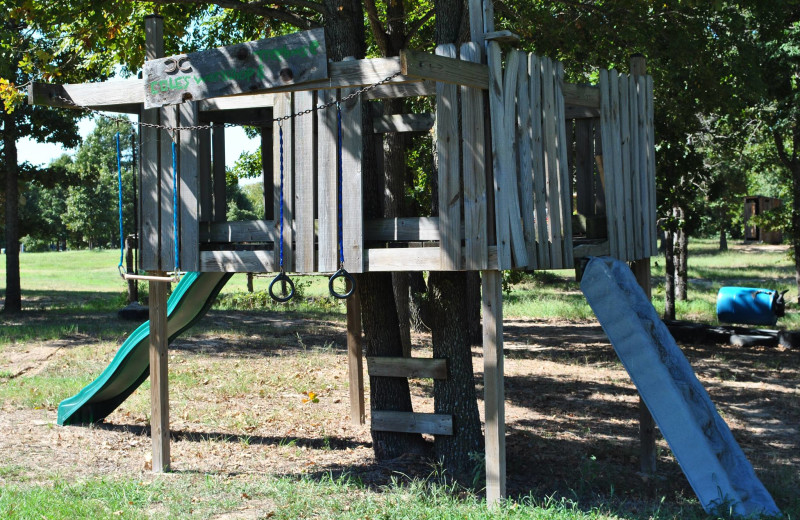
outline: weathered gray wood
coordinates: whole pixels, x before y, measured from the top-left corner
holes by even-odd
[[[314,221],[315,199],[314,181],[316,173],[316,135],[314,131],[314,115],[308,114],[294,118],[295,138],[294,142],[295,178],[294,204],[295,214],[294,222],[295,236],[295,270],[302,272],[314,272],[315,238]],[[299,91],[294,94],[294,111],[299,112],[312,108],[315,102],[314,92],[308,91]]]
[[[156,473],[168,472],[170,468],[169,407],[168,363],[167,295],[168,284],[162,282],[149,282],[149,358],[151,413],[150,420],[152,451],[152,471]]]
[[[543,116],[542,93],[542,75],[540,58],[534,54],[529,54],[528,59],[528,66],[530,77],[531,122],[533,195],[534,199],[536,235],[536,258],[538,267],[543,269],[550,266],[550,247],[546,216],[547,212],[546,199],[547,201],[546,182],[545,153],[543,143],[543,131],[542,120]]]
[[[211,169],[212,160],[211,153],[211,129],[197,130],[198,179],[199,199],[200,210],[199,217],[199,221],[211,221],[213,218],[213,199]]]
[[[371,272],[402,271],[433,271],[442,270],[439,259],[440,252],[438,247],[416,247],[412,248],[374,248],[366,250],[367,262],[365,268]],[[496,246],[490,246],[488,264],[490,269],[498,269],[497,250]]]
[[[587,216],[591,216],[595,215],[595,199],[593,189],[593,167],[594,163],[593,152],[593,139],[591,134],[592,126],[591,120],[585,119],[575,121],[576,180],[576,208],[578,213]]]
[[[232,272],[236,273],[261,272],[277,272],[277,266],[274,262],[272,252],[268,251],[201,251],[200,256],[201,272]]]
[[[464,212],[464,238],[466,255],[464,267],[469,270],[485,269],[488,265],[488,234],[485,149],[484,104],[484,94],[481,90],[467,87],[461,87],[462,157]],[[481,48],[478,43],[470,42],[462,45],[460,51],[461,59],[476,62],[481,62]]]
[[[525,59],[526,54],[518,50],[511,50],[508,56],[503,81],[503,129],[500,159],[504,166],[501,177],[503,185],[503,202],[508,205],[507,216],[508,214],[511,236],[511,249],[515,267],[524,267],[528,265],[527,251],[522,221],[519,190],[517,180],[519,173],[516,159],[517,149],[516,131],[517,113],[516,95],[518,90],[517,81],[520,69],[519,63]]]
[[[489,84],[489,74],[486,65],[456,59],[455,52],[444,54],[438,53],[434,55],[408,49],[403,49],[400,55],[402,73],[406,76],[446,83],[467,86],[480,89],[487,89]]]
[[[160,220],[160,139],[159,132],[156,128],[144,126],[140,131],[141,151],[141,173],[140,198],[141,210],[140,214],[141,224],[139,245],[140,249],[140,262],[142,269],[149,271],[159,270],[160,253],[159,246]],[[163,56],[164,49],[163,36],[163,18],[156,16],[146,17],[145,28],[145,53],[146,59],[153,59]],[[158,110],[143,110],[141,118],[142,122],[156,125],[160,123],[160,114]],[[85,101],[75,101],[79,104],[85,104]]]
[[[278,237],[277,222],[270,220],[257,220],[255,221],[231,222],[219,222],[203,223],[200,233],[200,242],[206,242],[228,243],[249,242],[276,242]]]
[[[482,47],[483,42],[484,28],[483,13],[481,4],[481,0],[468,0],[469,19],[470,31],[470,40]]]
[[[277,37],[147,61],[143,68],[145,83],[145,107],[149,108],[228,95],[239,94],[292,84],[300,84],[327,77],[327,59],[324,32],[322,28]]]
[[[653,80],[652,76],[645,76],[646,117],[648,162],[648,173],[647,178],[649,183],[650,193],[650,219],[648,224],[651,230],[651,243],[650,256],[657,256],[658,252],[655,228],[657,219],[656,210],[656,188],[655,177],[656,173],[655,150],[654,119],[653,88]]]
[[[294,253],[293,249],[294,235],[293,223],[295,201],[293,187],[296,153],[301,145],[297,143],[294,125],[295,119],[291,118],[274,124],[273,134],[280,137],[274,140],[275,146],[273,150],[273,181],[276,228],[277,233],[274,251],[275,259],[274,264],[280,268],[281,264],[280,259],[281,252],[280,237],[281,212],[280,205],[282,196],[283,202],[283,270],[288,271],[294,271]],[[274,117],[283,117],[292,114],[292,93],[275,94]],[[283,143],[281,146],[280,131],[282,127]]]
[[[173,169],[173,161],[178,159],[173,156],[173,143],[177,144],[174,155],[177,155],[177,145],[178,135],[161,129],[160,136],[160,186],[160,270],[171,271],[175,269],[176,261],[174,248],[176,238],[174,222],[175,207],[173,199],[173,176],[177,174]],[[178,116],[176,107],[164,107],[160,109],[162,124],[169,127],[177,126]]]
[[[495,41],[499,43],[515,45],[518,44],[521,39],[519,35],[508,30],[502,30],[498,31],[486,32],[484,35],[484,39],[487,41]]]
[[[435,95],[435,82],[429,80],[417,81],[410,83],[389,83],[371,89],[363,94],[362,97],[369,100],[376,99],[403,98],[411,97],[430,96]]]
[[[384,431],[414,433],[423,433],[435,435],[452,435],[452,416],[441,414],[372,410],[372,423],[371,428],[375,431]]]
[[[272,108],[274,105],[274,94],[268,93],[263,93],[259,94],[251,94],[223,97],[219,97],[211,99],[207,99],[197,102],[200,109],[201,113],[208,112],[227,111],[241,109]]]
[[[439,217],[409,217],[407,218],[372,219],[365,221],[365,239],[375,241],[436,241],[440,240],[439,226]]]
[[[598,109],[600,106],[600,92],[596,86],[588,85],[581,85],[564,83],[562,87],[566,104],[571,105]]]
[[[594,108],[584,107],[572,105],[565,105],[565,115],[566,119],[590,119],[599,117],[600,113],[599,108]]]
[[[604,187],[601,174],[595,159],[593,182],[595,198],[595,210],[597,215],[605,215],[605,198]],[[592,120],[592,132],[594,136],[593,149],[594,156],[602,155],[602,147],[601,124],[598,110],[598,117]]]
[[[225,191],[225,130],[224,125],[215,123],[212,127],[211,136],[212,153],[213,157],[212,164],[213,190],[213,220],[216,222],[222,222],[226,220],[227,206]]]
[[[639,166],[639,153],[640,149],[638,121],[638,95],[636,81],[634,76],[630,75],[627,78],[628,100],[628,113],[630,133],[629,155],[630,159],[631,191],[632,206],[631,211],[631,225],[633,233],[634,253],[632,260],[638,260],[645,257],[643,243],[643,223],[642,212],[643,196],[641,188],[641,174]]]
[[[559,159],[557,143],[558,127],[555,87],[556,73],[554,63],[549,58],[541,58],[542,72],[543,140],[547,189],[547,213],[548,233],[550,244],[550,259],[549,268],[558,269],[563,268],[561,222],[561,202],[559,190]]]
[[[198,132],[194,131],[185,131],[180,134],[179,176],[180,184],[179,190],[180,198],[180,244],[180,266],[183,271],[199,271],[199,192],[198,175],[200,159],[198,155],[199,149],[198,143],[199,139]],[[179,126],[193,126],[197,124],[199,117],[198,108],[195,103],[183,103],[179,109]]]
[[[632,186],[633,174],[631,168],[631,145],[629,89],[627,75],[621,74],[619,78],[620,114],[620,138],[621,144],[620,151],[622,159],[621,180],[623,192],[623,223],[625,231],[625,255],[624,260],[635,260],[635,234],[633,230],[635,226],[632,212],[634,203]]]
[[[355,425],[365,425],[365,412],[364,389],[362,358],[363,357],[361,315],[361,303],[358,291],[354,291],[352,295],[346,300],[348,359],[348,373],[351,423]]]
[[[612,145],[611,150],[614,157],[614,163],[613,178],[606,167],[606,176],[607,182],[611,183],[615,191],[615,209],[617,241],[618,249],[615,256],[621,260],[627,260],[627,240],[625,216],[625,209],[626,203],[624,185],[624,176],[622,158],[621,116],[619,80],[619,73],[615,70],[609,71],[611,91],[610,95],[612,120]]]
[[[438,173],[440,241],[441,265],[444,270],[461,270],[461,226],[462,190],[460,178],[459,136],[458,129],[458,87],[451,83],[438,82],[437,87],[437,100],[436,104]],[[444,62],[449,64],[449,59],[457,57],[454,44],[438,45],[436,49],[437,56],[449,58]],[[417,57],[412,54],[412,63],[417,63]]]
[[[556,62],[555,79],[555,96],[556,114],[559,172],[559,186],[562,233],[562,267],[568,267],[573,265],[572,250],[572,191],[570,169],[568,162],[568,151],[571,145],[571,140],[567,141],[564,102],[562,87],[564,80],[563,62]]]
[[[487,502],[491,504],[497,502],[506,495],[505,411],[502,307],[502,274],[496,271],[483,271],[482,276],[482,304],[484,379],[486,488]]]
[[[336,112],[334,108],[317,112],[318,122],[317,128],[318,134],[318,200],[318,271],[323,272],[335,272],[338,268],[337,235],[337,119]],[[336,98],[337,91],[318,91],[318,104],[324,104]]]
[[[650,211],[651,205],[655,205],[655,201],[651,200],[649,173],[647,161],[648,153],[648,139],[646,125],[646,79],[642,76],[636,76],[635,80],[637,93],[637,125],[638,145],[636,155],[638,165],[639,181],[641,195],[640,214],[640,223],[642,230],[642,248],[643,258],[647,258],[653,254],[651,250],[652,236],[655,232],[654,225],[650,221],[651,215]]]
[[[502,164],[500,158],[503,141],[503,120],[504,116],[503,103],[503,82],[502,57],[499,44],[495,42],[487,42],[487,59],[490,72],[489,105],[489,111],[491,119],[492,151],[494,179],[493,189],[495,218],[495,230],[499,264],[501,269],[508,269],[512,268],[511,249],[511,236],[508,212],[508,205],[503,203],[502,183],[503,173],[509,166]]]
[[[609,254],[614,255],[618,254],[617,234],[616,230],[617,224],[615,190],[613,185],[614,157],[612,150],[611,94],[609,72],[605,69],[600,69],[601,105],[601,123],[602,145],[597,163],[603,186],[607,221],[607,236],[609,244]],[[609,172],[613,175],[609,179]]]
[[[517,175],[523,231],[528,260],[526,268],[533,269],[538,268],[536,245],[535,213],[533,187],[533,156],[530,89],[530,79],[527,55],[522,53],[519,63],[519,71],[517,85],[517,122],[516,126],[517,158],[518,162]]]
[[[356,97],[342,104],[341,108],[342,126],[342,175],[341,182],[342,204],[341,212],[342,216],[341,228],[343,245],[344,267],[351,273],[363,273],[364,228],[363,213],[362,152],[363,148],[362,131],[362,103],[360,98]],[[353,89],[346,89],[341,92],[343,97],[352,93]]]
[[[442,380],[447,379],[447,366],[446,359],[420,358],[394,357],[367,357],[367,371],[370,376],[402,377],[409,378],[429,378]]]
[[[433,127],[435,120],[434,114],[428,113],[422,113],[420,114],[398,114],[378,117],[373,120],[373,131],[376,133],[401,132],[424,132],[428,131]]]
[[[70,84],[58,85],[39,83],[34,82],[29,85],[27,91],[27,104],[32,105],[39,105],[68,108],[86,107],[123,113],[139,114],[141,108],[141,100],[131,93],[143,91],[143,84],[141,80],[136,79],[132,80],[118,80],[99,83]]]

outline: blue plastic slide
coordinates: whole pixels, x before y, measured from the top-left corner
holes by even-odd
[[[603,257],[591,259],[582,275],[581,288],[619,357],[663,434],[704,509],[710,513],[719,508],[723,514],[730,510],[740,516],[781,515],[769,493],[762,484],[724,421],[719,415],[707,392],[697,379],[690,365],[626,264],[618,260]]]
[[[57,421],[59,425],[80,424],[100,421],[106,417],[142,384],[149,375],[149,321],[139,326],[124,342],[113,359],[100,376],[75,395],[60,402]],[[220,291],[231,277],[232,273],[206,273],[188,272],[183,277],[170,296],[167,303],[168,325],[167,324],[169,342],[191,327],[204,316],[213,303]]]

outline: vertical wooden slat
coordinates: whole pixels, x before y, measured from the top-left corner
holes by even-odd
[[[495,219],[495,229],[499,270],[512,268],[511,253],[511,240],[507,205],[503,203],[501,189],[503,172],[507,165],[503,165],[500,156],[503,140],[503,82],[502,59],[500,47],[497,42],[490,41],[487,46],[487,58],[490,76],[489,97],[491,124],[491,136],[494,180],[493,181],[493,194]]]
[[[176,268],[174,247],[176,238],[173,218],[176,210],[173,198],[173,141],[177,146],[178,134],[162,129],[160,136],[160,151],[161,165],[160,182],[161,186],[160,193],[160,269],[166,271],[171,271]],[[160,109],[162,124],[169,127],[176,127],[178,122],[177,106],[168,106]]]
[[[198,158],[198,175],[200,215],[199,217],[200,221],[209,222],[213,219],[213,199],[211,173],[211,133],[210,129],[197,130],[198,148],[197,152]]]
[[[143,126],[140,133],[141,147],[141,155],[140,216],[141,220],[139,242],[140,252],[139,259],[142,270],[155,271],[159,269],[160,199],[160,180],[159,129]],[[163,18],[159,16],[148,16],[145,20],[145,55],[148,60],[164,57],[163,26]],[[156,109],[142,110],[141,121],[147,124],[160,124],[160,111]]]
[[[592,129],[592,123],[590,119],[580,119],[575,122],[576,159],[575,163],[576,167],[576,208],[579,214],[587,216],[591,216],[595,215],[595,198],[593,188],[593,154],[592,137],[591,133]]]
[[[317,112],[318,122],[317,128],[318,158],[318,241],[318,271],[323,272],[335,272],[338,268],[337,239],[337,119],[335,107]],[[331,90],[318,91],[318,103],[323,104],[332,101],[337,95],[337,91]]]
[[[541,60],[537,55],[529,54],[529,61],[531,112],[532,156],[532,172],[537,246],[536,248],[538,268],[543,269],[550,266],[550,247],[547,228],[546,183],[547,174],[545,164],[545,152],[543,142],[543,128],[542,83]]]
[[[656,175],[655,145],[654,124],[653,85],[653,77],[648,75],[645,84],[646,88],[645,97],[647,105],[646,108],[646,123],[648,139],[647,149],[648,153],[648,173],[647,177],[650,185],[650,225],[652,230],[655,230],[657,217],[656,210],[656,185],[655,181]],[[656,256],[658,253],[656,233],[654,231],[651,235],[651,252],[650,256]]]
[[[294,265],[293,244],[294,234],[292,225],[294,204],[293,178],[296,148],[295,139],[294,119],[288,119],[275,124],[274,133],[279,138],[274,140],[273,165],[273,183],[275,215],[276,236],[280,237],[281,189],[283,198],[283,267],[285,271],[294,271]],[[292,95],[288,93],[275,94],[275,104],[273,108],[274,117],[282,117],[291,114],[292,108]],[[280,259],[281,251],[279,237],[274,249],[274,265],[280,266]],[[281,148],[280,140],[280,127],[283,131],[283,144]],[[284,178],[281,185],[281,174]],[[281,160],[283,165],[281,173]]]
[[[442,270],[458,270],[462,268],[461,251],[462,228],[461,223],[461,193],[459,151],[457,85],[437,82],[436,87],[436,112],[439,195],[440,261]],[[438,45],[435,54],[452,58],[456,58],[456,50],[454,44]]]
[[[607,222],[607,234],[609,245],[609,254],[613,256],[617,255],[618,248],[616,227],[617,223],[615,192],[613,181],[613,174],[615,170],[614,162],[612,128],[610,72],[605,69],[600,69],[601,114],[601,147],[602,173],[605,199],[605,210]]]
[[[624,211],[625,201],[622,171],[621,136],[620,98],[619,89],[619,74],[615,69],[609,72],[611,89],[610,94],[612,122],[611,140],[612,138],[611,149],[614,159],[613,177],[609,177],[607,170],[606,174],[607,182],[614,188],[617,242],[617,250],[614,255],[621,260],[625,259],[627,249]]]
[[[543,140],[545,161],[547,193],[547,209],[548,237],[550,244],[550,258],[549,267],[555,269],[562,268],[562,250],[561,219],[559,187],[559,162],[556,144],[557,138],[555,95],[555,73],[552,61],[546,57],[541,59],[543,105]]]
[[[501,178],[504,191],[503,200],[507,207],[511,237],[511,249],[515,267],[526,267],[528,263],[527,253],[520,206],[520,197],[517,179],[519,173],[516,159],[518,143],[516,137],[517,109],[517,81],[520,70],[520,61],[524,60],[525,53],[518,50],[511,50],[508,56],[503,81],[503,130],[500,159],[504,166]]]
[[[461,115],[462,121],[464,213],[465,263],[464,268],[468,270],[480,270],[488,267],[488,239],[487,200],[485,170],[485,158],[484,100],[483,93],[480,89],[461,87]],[[462,44],[460,54],[462,60],[480,63],[482,54],[480,46],[475,42]]]
[[[227,203],[225,193],[225,134],[224,125],[220,123],[214,123],[212,128],[211,137],[212,153],[213,157],[212,166],[213,188],[213,204],[214,210],[213,221],[218,222],[222,222],[226,221]]]
[[[559,162],[559,187],[562,234],[562,267],[568,267],[573,265],[572,228],[572,199],[571,170],[568,163],[568,153],[571,143],[567,139],[564,100],[562,86],[564,79],[564,71],[562,62],[556,62],[555,89],[555,95],[558,152]]]
[[[536,248],[536,234],[534,220],[533,168],[532,164],[533,158],[530,86],[529,61],[527,55],[523,54],[519,62],[519,71],[517,85],[517,118],[516,133],[518,168],[517,177],[524,238],[528,258],[527,267],[532,270],[538,267]]]
[[[647,134],[646,121],[646,80],[644,76],[636,76],[635,81],[637,93],[637,127],[638,143],[637,158],[639,173],[639,179],[642,201],[640,207],[640,218],[642,229],[642,250],[644,258],[652,256],[651,245],[653,236],[655,232],[655,225],[651,220],[650,207],[655,205],[655,201],[651,199],[648,161],[648,150],[649,142]]]
[[[344,266],[351,273],[363,273],[364,259],[364,242],[362,160],[363,141],[362,134],[362,103],[360,97],[356,97],[342,104],[342,187],[342,233],[344,257]],[[343,97],[352,93],[353,89],[342,90]]]
[[[485,437],[486,488],[487,500],[489,504],[495,503],[506,495],[505,412],[502,305],[502,274],[497,271],[482,271],[482,307],[484,371]]]
[[[629,89],[626,75],[622,74],[619,77],[619,90],[620,152],[622,160],[621,179],[623,194],[623,222],[625,233],[625,255],[623,259],[629,261],[634,259],[635,235],[633,229],[634,225],[632,211],[633,205],[631,159],[630,105],[629,94]]]
[[[156,282],[150,281],[149,289],[149,360],[151,395],[151,415],[152,471],[157,473],[169,471],[170,467],[168,366],[167,294],[168,285],[163,282]]]
[[[182,270],[189,271],[199,271],[199,190],[198,179],[199,161],[198,131],[181,131],[180,136],[179,172],[180,218],[180,265]],[[179,106],[179,126],[194,126],[199,124],[199,111],[195,102],[185,102]]]
[[[295,246],[295,269],[299,272],[309,273],[314,271],[314,250],[315,244],[314,221],[314,209],[315,205],[314,182],[316,163],[316,143],[314,137],[314,115],[308,114],[294,118],[294,138],[295,186],[294,196]],[[299,112],[312,108],[314,104],[314,93],[310,91],[299,91],[294,94],[294,111]]]
[[[348,354],[348,371],[351,423],[355,425],[365,425],[365,414],[363,370],[361,312],[361,302],[357,289],[346,301],[347,334]]]
[[[468,0],[470,31],[470,40],[480,45],[483,43],[484,29],[483,8],[481,0]]]
[[[631,225],[633,229],[634,253],[632,260],[636,260],[646,257],[643,246],[643,220],[642,216],[643,200],[643,194],[641,188],[641,172],[639,166],[639,152],[641,148],[639,140],[638,113],[638,98],[636,82],[634,75],[629,75],[627,79],[629,110],[628,114],[630,121],[630,147],[629,151],[630,159],[631,187],[632,194]]]

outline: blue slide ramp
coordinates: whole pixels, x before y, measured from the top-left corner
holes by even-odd
[[[142,384],[149,377],[149,320],[137,328],[123,343],[113,359],[103,372],[92,382],[75,395],[61,402],[58,409],[57,424],[64,425],[96,422],[105,418]],[[231,277],[232,273],[208,273],[188,272],[183,277],[170,296],[167,303],[167,313],[168,317],[167,332],[169,342],[191,327],[204,316],[213,303],[220,291]]]
[[[710,513],[719,507],[724,513],[730,508],[735,514],[745,516],[767,515],[776,516],[781,515],[771,496],[759,480],[724,420],[720,417],[708,394],[696,377],[688,361],[663,323],[627,265],[619,260],[604,257],[590,259],[582,277],[581,288],[624,366],[659,427],[705,511]]]

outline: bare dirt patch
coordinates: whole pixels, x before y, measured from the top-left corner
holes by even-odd
[[[317,475],[346,472],[371,485],[383,485],[396,476],[427,477],[435,466],[411,456],[383,463],[373,459],[369,428],[350,423],[344,327],[341,322],[269,314],[212,312],[199,330],[173,344],[170,358],[173,471],[240,477],[263,475]],[[511,494],[562,494],[583,500],[611,494],[632,502],[666,494],[670,499],[693,495],[663,439],[658,442],[658,472],[654,477],[638,473],[638,395],[597,323],[571,323],[534,320],[509,320],[504,324],[507,413],[508,486]],[[684,351],[761,478],[774,489],[796,489],[800,482],[800,390],[800,353],[791,350],[705,345],[683,345]],[[149,479],[149,392],[143,387],[102,424],[89,427],[57,427],[55,409],[31,410],[5,402],[0,419],[0,447],[5,466],[19,469],[0,476],[0,482],[45,480],[55,473],[69,479],[112,474]],[[432,410],[430,381],[413,381],[414,404],[419,411]],[[40,368],[58,366],[65,349],[53,349],[36,358]],[[482,395],[482,354],[478,346],[473,348],[476,383]],[[416,356],[429,356],[429,336],[416,335]],[[316,393],[318,403],[308,401],[308,391]],[[98,353],[107,360],[114,351]]]

